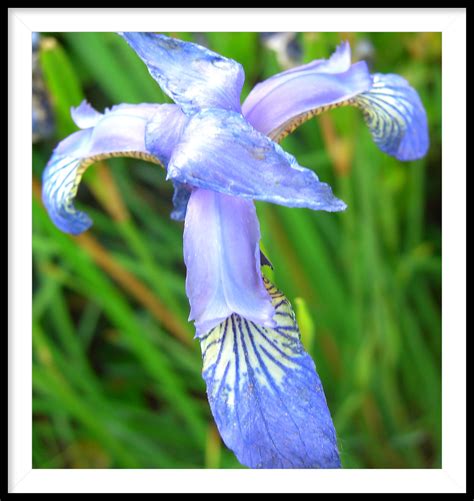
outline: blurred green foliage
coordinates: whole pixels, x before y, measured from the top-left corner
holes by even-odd
[[[121,38],[111,33],[43,33],[40,60],[56,117],[56,136],[33,147],[34,194],[33,221],[34,302],[33,307],[33,467],[41,468],[241,468],[232,453],[221,443],[208,407],[201,371],[200,351],[188,319],[189,307],[185,292],[185,269],[182,257],[182,224],[170,220],[172,187],[158,166],[128,159],[115,159],[89,169],[80,190],[78,205],[86,208],[96,223],[85,236],[72,238],[53,227],[39,199],[40,176],[55,144],[74,129],[68,110],[85,96],[98,109],[124,102],[169,102],[142,63]],[[262,229],[262,243],[274,266],[270,277],[295,305],[306,346],[316,362],[338,434],[343,463],[346,468],[437,468],[441,467],[441,39],[440,33],[299,33],[304,61],[329,56],[341,39],[350,39],[354,58],[367,58],[372,71],[402,74],[418,90],[428,112],[431,147],[426,159],[403,164],[378,151],[357,109],[343,108],[309,121],[283,142],[283,147],[295,155],[301,165],[314,169],[350,207],[343,213],[330,214],[257,203]],[[201,43],[244,64],[247,77],[244,95],[259,81],[281,70],[274,52],[263,46],[257,33],[171,34]]]

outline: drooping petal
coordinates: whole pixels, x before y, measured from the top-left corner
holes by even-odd
[[[381,150],[403,161],[413,160],[423,157],[428,150],[429,142],[426,112],[418,94],[408,83],[405,79],[398,75],[392,74],[374,74],[371,88],[355,98],[354,104],[362,110],[366,122],[370,130],[374,140]]]
[[[266,281],[276,312],[275,317],[277,325],[273,328],[263,327],[234,314],[200,339],[203,356],[203,377],[206,381],[209,403],[220,433],[226,445],[232,449],[241,463],[252,468],[340,468],[340,462],[335,432],[323,389],[313,361],[301,344],[299,332],[291,306],[284,296]]]
[[[341,44],[329,60],[317,60],[302,66],[297,67],[278,74],[256,85],[242,105],[242,113],[251,124],[259,131],[278,141],[306,120],[328,109],[345,104],[355,96],[369,89],[371,85],[371,78],[365,61],[350,65],[350,48],[347,42]]]
[[[129,105],[125,104],[116,106],[102,114],[83,104],[72,113],[80,125],[95,123],[93,127],[86,128],[67,137],[57,146],[43,173],[43,187],[42,191],[43,201],[53,222],[63,231],[73,234],[78,234],[89,228],[92,222],[86,214],[75,209],[73,202],[82,176],[88,166],[98,161],[115,156],[125,156],[138,158],[161,164],[178,138],[173,136],[168,129],[163,131],[162,151],[155,145],[153,154],[148,151],[145,145],[145,130],[148,122],[162,113],[169,114],[171,108],[177,116],[184,116],[176,105]]]
[[[240,96],[245,76],[242,66],[235,61],[222,56],[196,44],[168,37],[160,34],[131,32],[133,33],[120,33],[148,67],[150,73],[166,94],[170,96],[182,109],[186,114],[191,114],[203,108],[218,107],[236,111],[240,111]]]
[[[194,320],[198,338],[234,313],[263,325],[273,325],[272,317],[274,312],[269,295],[264,286],[261,275],[259,242],[260,238],[259,225],[253,201],[196,188],[192,193],[187,208],[184,231],[184,258],[187,269],[186,290],[191,306],[190,320]]]
[[[256,130],[238,113],[215,109],[203,111],[191,117],[171,157],[168,167],[168,178],[198,187],[245,198],[262,200],[293,207],[307,207],[315,210],[338,211],[346,209],[346,205],[333,196],[330,186],[320,181],[314,172],[298,165],[294,157],[288,154],[278,145]]]
[[[425,156],[429,146],[426,112],[417,93],[404,78],[393,74],[384,75],[380,74],[369,75],[365,62],[350,64],[351,57],[349,43],[343,42],[328,60],[318,60],[280,73],[255,86],[243,104],[242,109],[244,115],[254,127],[278,142],[304,122],[317,115],[332,108],[351,104],[361,109],[375,141],[381,150],[401,160],[413,160]]]

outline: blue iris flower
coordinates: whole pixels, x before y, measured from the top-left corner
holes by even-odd
[[[349,43],[343,42],[328,60],[316,60],[276,75],[255,86],[242,105],[239,100],[245,76],[242,65],[198,45],[151,33],[125,33],[121,34],[146,65],[151,75],[176,104],[120,104],[100,113],[84,102],[71,113],[80,130],[63,140],[55,150],[43,174],[43,201],[54,223],[63,231],[76,235],[91,227],[89,216],[76,210],[73,203],[83,171],[96,161],[115,156],[138,157],[164,166],[175,188],[173,218],[184,219],[184,258],[187,269],[186,290],[203,356],[203,372],[211,409],[223,440],[243,464],[253,468],[339,468],[340,462],[335,431],[315,364],[303,348],[294,314],[287,299],[261,275],[260,231],[253,200],[326,211],[343,211],[347,206],[333,195],[331,188],[277,144],[303,122],[325,110],[344,105],[359,107],[379,149],[403,161],[423,157],[428,147],[426,114],[416,91],[399,75],[370,74],[364,61],[352,64]]]

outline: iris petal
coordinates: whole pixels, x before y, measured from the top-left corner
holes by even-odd
[[[191,195],[192,187],[180,182],[173,181],[174,191],[172,200],[174,208],[170,216],[172,220],[180,221],[184,221],[186,214],[188,202]]]
[[[226,58],[199,45],[168,37],[160,34],[146,33],[120,33],[146,64],[151,75],[159,84],[163,91],[179,105],[185,113],[190,114],[207,107],[218,107],[236,111],[240,110],[240,96],[245,76],[242,66],[234,60]]]
[[[401,160],[412,160],[423,157],[428,150],[429,142],[426,113],[417,92],[402,77],[392,74],[378,74],[370,75],[364,61],[350,65],[350,48],[348,42],[343,42],[328,60],[318,60],[278,74],[255,86],[241,107],[243,114],[254,127],[278,142],[307,120],[327,110],[344,105],[354,105],[361,109],[375,141],[381,150]]]
[[[263,327],[234,314],[200,339],[204,363],[203,376],[206,382],[210,406],[220,433],[226,445],[232,449],[241,463],[252,468],[340,468],[340,461],[334,428],[321,383],[312,360],[303,348],[293,311],[285,297],[266,281],[276,311],[275,318],[278,325],[273,328]]]
[[[115,156],[125,156],[138,158],[161,164],[170,148],[170,143],[178,139],[167,132],[161,153],[155,145],[155,154],[150,154],[145,145],[145,131],[147,123],[156,115],[164,112],[169,113],[170,107],[178,114],[183,115],[176,105],[152,105],[148,104],[136,105],[118,105],[102,114],[83,104],[75,113],[75,119],[82,125],[96,123],[93,127],[86,128],[71,135],[62,141],[56,148],[43,173],[43,187],[42,191],[43,201],[53,222],[63,231],[73,234],[78,234],[89,228],[92,222],[86,214],[76,210],[73,204],[81,178],[87,167],[98,161]]]
[[[145,141],[146,149],[153,155],[159,158],[164,165],[167,165],[172,152],[178,141],[188,120],[177,105],[171,104],[162,104],[159,108],[159,112],[155,113],[150,120],[147,121],[145,132]]]
[[[260,252],[259,248],[260,232],[255,209],[252,201],[201,189],[192,191],[186,214],[184,233],[184,259],[187,267],[186,290],[191,306],[190,320],[194,320],[198,337],[210,330],[232,314],[236,313],[260,324],[273,325],[272,317],[274,312],[269,295],[263,285],[260,269]]]
[[[202,188],[250,199],[256,199],[294,207],[306,207],[315,210],[338,211],[343,210],[347,207],[343,202],[335,198],[329,185],[320,181],[314,172],[298,165],[294,157],[288,154],[278,145],[252,127],[240,114],[211,108],[194,115],[189,121],[178,144],[174,150],[168,166],[168,178]]]
[[[417,93],[405,79],[398,75],[392,74],[374,74],[371,89],[356,97],[355,104],[362,110],[366,122],[370,130],[374,140],[381,150],[403,161],[413,160],[423,157],[428,150],[429,142],[426,112]]]
[[[89,128],[95,126],[98,122],[103,116],[103,114],[94,109],[88,102],[84,100],[79,106],[75,108],[71,108],[71,116],[74,122],[79,128],[84,129]]]
[[[328,109],[345,104],[355,96],[369,89],[371,84],[371,79],[366,63],[360,62],[350,65],[350,48],[348,42],[343,42],[328,60],[316,60],[310,63],[280,73],[256,85],[242,105],[242,113],[256,129],[278,141],[306,120]]]

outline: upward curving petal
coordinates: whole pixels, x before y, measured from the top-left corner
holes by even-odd
[[[196,189],[191,194],[186,213],[184,233],[184,258],[187,269],[186,290],[191,306],[190,320],[194,320],[198,338],[234,313],[262,325],[273,325],[272,319],[274,312],[269,295],[263,284],[260,268],[260,251],[259,247],[260,231],[255,209],[252,201],[201,189]]]
[[[168,178],[197,187],[250,199],[255,199],[293,207],[305,207],[315,210],[338,211],[343,210],[347,207],[343,202],[335,198],[329,185],[320,181],[314,172],[298,165],[294,157],[288,154],[278,145],[256,130],[239,114],[222,110],[213,109],[200,112],[190,119],[171,157],[168,167]]]
[[[234,60],[226,58],[199,45],[172,38],[160,34],[129,32],[120,33],[148,67],[150,73],[164,91],[188,114],[194,113],[203,108],[218,107],[236,111],[240,111],[240,96],[245,76],[242,66]]]
[[[242,105],[242,113],[256,129],[278,141],[306,120],[328,109],[345,104],[355,96],[369,89],[371,85],[371,78],[365,61],[350,65],[350,48],[348,42],[343,42],[328,60],[316,60],[312,62],[286,71],[273,76],[255,86]]]
[[[74,118],[80,126],[94,125],[74,133],[58,144],[43,173],[42,198],[49,215],[58,228],[68,233],[78,234],[89,228],[92,222],[88,215],[75,209],[73,202],[83,174],[89,165],[113,156],[125,156],[138,158],[161,164],[168,160],[171,149],[179,137],[171,134],[168,128],[163,129],[163,140],[161,150],[155,145],[153,153],[148,151],[145,144],[145,133],[147,124],[156,116],[173,113],[174,117],[185,117],[176,105],[153,105],[149,104],[133,105],[124,104],[116,106],[102,115],[83,103],[79,108],[73,111]]]
[[[241,463],[252,468],[341,468],[335,431],[322,386],[313,361],[302,345],[294,314],[288,300],[267,281],[265,281],[275,309],[275,325],[271,328],[260,325],[234,314],[200,339],[203,356],[203,377],[206,381],[208,398],[213,415],[224,442],[234,452]]]

